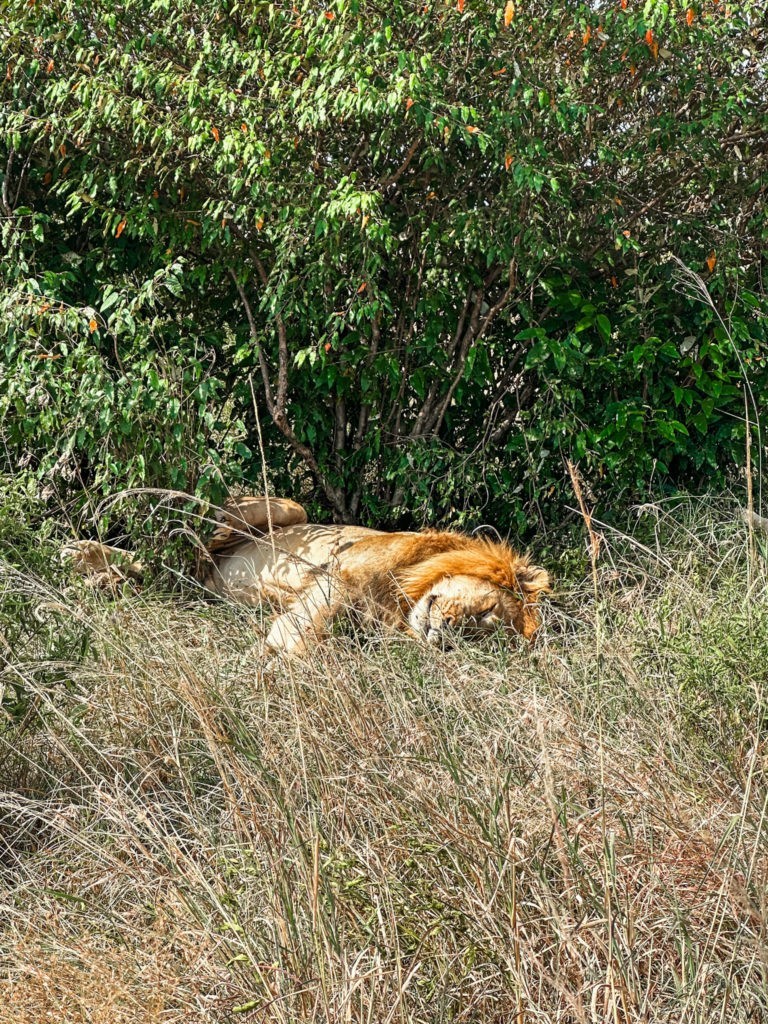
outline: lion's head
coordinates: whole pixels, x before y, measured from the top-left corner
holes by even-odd
[[[398,583],[406,603],[404,611],[410,631],[430,643],[437,643],[454,634],[475,635],[503,626],[531,640],[541,623],[537,603],[540,596],[551,588],[549,574],[515,553],[505,544],[475,539],[458,550],[443,552],[409,568],[399,575]]]

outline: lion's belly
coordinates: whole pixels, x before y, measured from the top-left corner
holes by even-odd
[[[380,531],[351,526],[303,524],[275,530],[272,536],[245,541],[230,553],[219,556],[209,585],[217,592],[244,603],[257,603],[263,600],[279,600],[280,596],[288,597],[302,589],[311,570],[332,564],[338,555],[362,539],[378,535]]]

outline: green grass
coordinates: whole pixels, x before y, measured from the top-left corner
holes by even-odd
[[[746,535],[731,506],[702,503],[648,511],[659,520],[656,541],[609,535],[598,569],[598,601],[590,573],[560,578],[542,641],[534,651],[513,645],[433,651],[396,636],[346,633],[319,650],[311,664],[267,669],[259,613],[145,592],[112,600],[46,568],[53,546],[36,550],[31,568],[16,551],[0,576],[0,613],[18,632],[3,648],[6,719],[0,739],[0,1021],[17,1024],[162,1024],[230,1021],[343,1022],[752,1022],[768,1018],[768,743],[768,601],[763,557],[748,567]]]

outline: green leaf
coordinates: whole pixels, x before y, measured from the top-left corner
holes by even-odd
[[[597,314],[595,318],[595,322],[601,337],[607,343],[611,337],[611,324],[607,317],[603,314]]]

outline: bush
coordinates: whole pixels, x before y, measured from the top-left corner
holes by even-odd
[[[760,286],[765,223],[765,22],[761,4],[575,3],[388,5],[336,0],[324,10],[305,3],[245,7],[145,0],[128,3],[59,1],[13,7],[5,35],[1,122],[4,366],[0,373],[0,408],[11,465],[102,493],[136,483],[182,487],[215,499],[225,484],[261,480],[254,398],[275,487],[317,500],[343,521],[486,514],[521,522],[543,494],[557,512],[564,455],[578,460],[605,497],[658,487],[721,485],[739,466],[744,445],[743,380],[748,374],[758,407],[767,398],[765,297]],[[714,307],[680,291],[669,253],[705,276]]]

